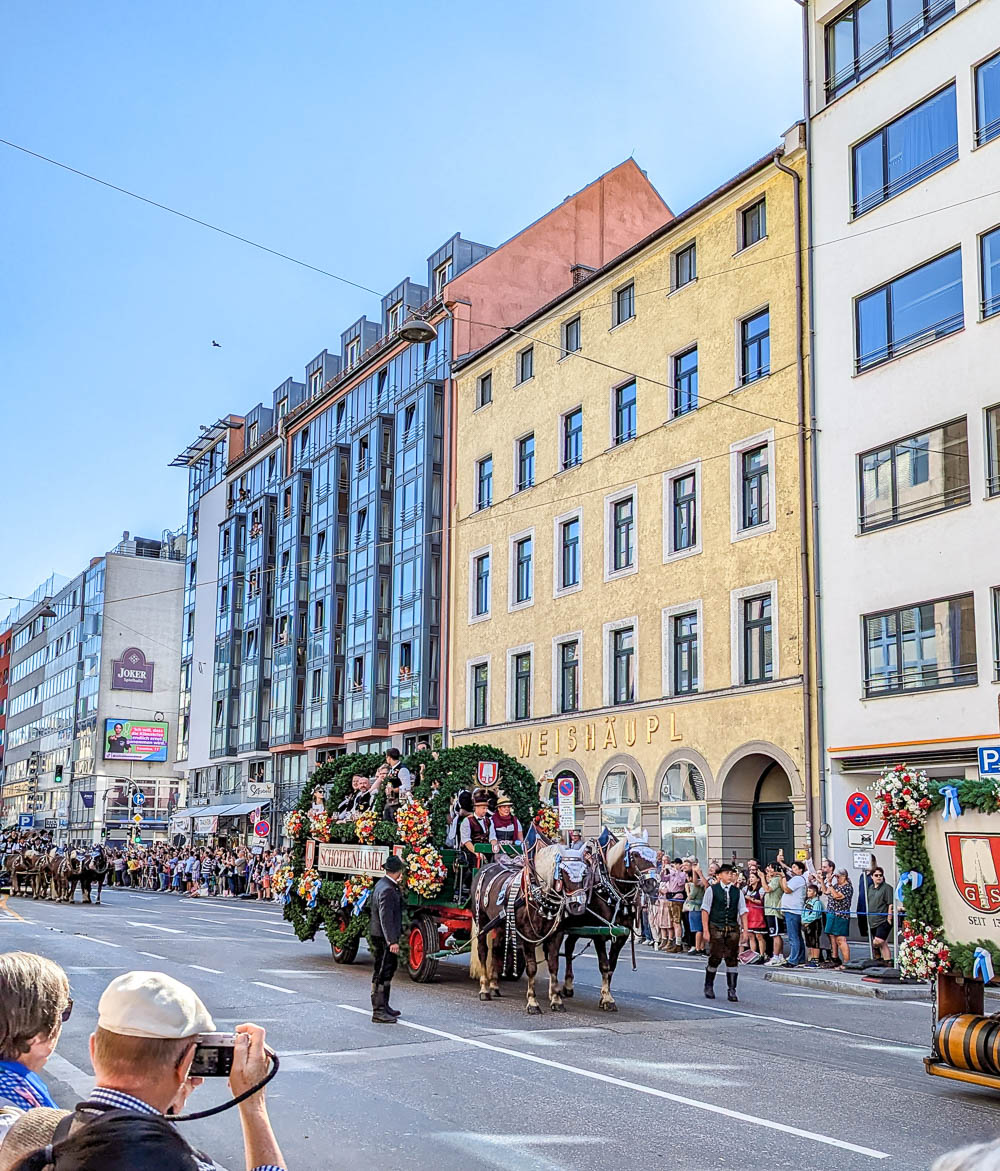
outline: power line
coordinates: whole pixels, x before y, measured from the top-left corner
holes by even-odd
[[[168,213],[252,247],[342,283],[370,293],[381,299],[383,294],[360,283],[341,276],[241,235],[93,175],[6,139],[0,139],[0,143],[35,158]]]

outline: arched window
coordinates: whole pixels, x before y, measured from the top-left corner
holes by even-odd
[[[608,773],[603,783],[601,795],[601,823],[612,830],[628,829],[638,831],[641,821],[641,811],[639,785],[634,773],[627,767],[621,766]]]
[[[659,793],[660,811],[661,847],[670,858],[695,856],[704,869],[707,865],[707,809],[705,801],[705,782],[698,768],[688,761],[677,761],[668,767],[662,779]]]

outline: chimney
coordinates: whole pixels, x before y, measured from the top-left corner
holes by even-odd
[[[595,267],[583,264],[576,264],[571,266],[572,285],[575,286],[579,284],[590,275],[597,271]]]

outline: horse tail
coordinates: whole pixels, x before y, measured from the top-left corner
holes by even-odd
[[[479,933],[478,920],[478,916],[474,907],[473,912],[472,925],[470,939],[471,943],[469,973],[470,979],[478,982],[483,974],[483,970],[479,958],[478,939]]]

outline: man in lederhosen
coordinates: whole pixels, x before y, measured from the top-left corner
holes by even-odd
[[[461,820],[459,834],[459,843],[466,856],[466,861],[477,867],[482,864],[482,856],[475,851],[475,845],[490,843],[496,851],[497,836],[492,817],[488,809],[489,794],[486,789],[478,788],[473,794],[473,813]]]
[[[709,942],[709,954],[706,972],[704,992],[706,998],[715,999],[714,980],[720,963],[725,959],[727,971],[728,1001],[737,1001],[738,953],[741,944],[747,937],[747,908],[743,891],[737,886],[735,866],[724,861],[717,868],[718,881],[706,889],[702,905],[703,938]]]

